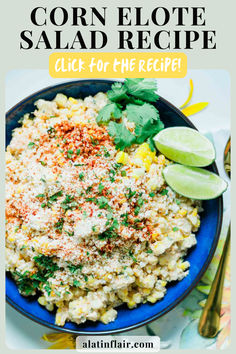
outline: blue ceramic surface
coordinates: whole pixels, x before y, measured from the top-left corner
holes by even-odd
[[[105,334],[121,332],[125,330],[136,328],[158,318],[173,308],[195,287],[212,259],[218,241],[222,220],[222,197],[212,200],[203,202],[204,211],[201,215],[201,227],[197,234],[198,244],[190,250],[186,258],[191,263],[189,275],[179,282],[173,283],[168,286],[166,296],[160,301],[154,304],[141,304],[137,308],[130,310],[124,305],[118,308],[118,315],[116,320],[106,325],[99,322],[92,322],[88,321],[84,324],[79,325],[69,322],[62,328],[55,325],[55,312],[49,312],[43,307],[39,305],[36,298],[26,298],[20,295],[16,285],[9,275],[6,276],[6,295],[8,303],[23,314],[33,320],[43,325],[59,330],[80,334]],[[12,129],[19,126],[18,121],[24,114],[33,111],[34,107],[33,103],[39,98],[51,100],[55,97],[56,93],[61,92],[68,96],[84,98],[89,95],[94,95],[100,91],[106,92],[110,87],[112,82],[107,80],[83,80],[79,81],[73,81],[44,89],[28,97],[16,105],[7,113],[6,120],[6,145],[10,143]],[[164,99],[160,98],[156,104],[165,127],[174,126],[181,126],[194,127],[190,121],[177,109]],[[209,169],[217,173],[218,172],[214,163]]]

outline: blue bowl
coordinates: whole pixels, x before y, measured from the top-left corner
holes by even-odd
[[[190,250],[186,258],[191,264],[188,276],[178,282],[174,282],[169,285],[165,297],[161,300],[154,304],[140,304],[137,308],[130,310],[124,305],[120,306],[118,310],[118,315],[116,320],[106,325],[100,322],[95,322],[88,321],[84,324],[78,325],[68,321],[62,328],[54,324],[55,320],[55,312],[49,312],[37,302],[36,297],[26,298],[19,294],[16,284],[8,273],[6,277],[6,298],[8,303],[21,313],[31,319],[45,326],[61,331],[79,334],[112,334],[133,329],[146,324],[160,317],[172,309],[190,293],[199,281],[206,270],[212,258],[218,242],[222,221],[222,212],[223,208],[222,197],[208,201],[204,201],[203,205],[204,211],[201,215],[201,226],[197,234],[197,245]],[[82,80],[80,81],[73,81],[46,88],[33,94],[20,102],[7,112],[6,117],[6,146],[10,142],[13,129],[19,126],[18,121],[24,114],[34,110],[34,102],[40,98],[48,100],[52,100],[58,92],[63,93],[68,96],[84,98],[89,95],[94,95],[100,91],[105,92],[110,88],[112,81],[108,80]],[[183,126],[195,128],[191,122],[176,108],[164,99],[160,98],[156,104],[165,127],[178,126]],[[208,169],[218,174],[215,162]]]

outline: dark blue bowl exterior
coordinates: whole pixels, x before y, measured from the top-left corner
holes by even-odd
[[[89,321],[84,324],[79,325],[69,322],[62,328],[55,325],[55,313],[47,311],[44,307],[40,306],[35,298],[28,299],[20,295],[14,281],[7,274],[6,281],[6,294],[8,303],[23,314],[35,321],[46,326],[59,330],[81,334],[108,334],[120,332],[136,328],[158,318],[173,308],[195,287],[212,259],[218,241],[222,220],[222,197],[212,200],[203,202],[204,211],[201,215],[201,226],[197,236],[198,244],[190,250],[186,258],[191,263],[189,275],[181,281],[169,285],[166,295],[163,299],[155,304],[143,304],[134,309],[130,310],[124,305],[119,308],[117,319],[113,322],[106,325],[99,322],[94,323]],[[17,122],[24,114],[34,110],[34,103],[38,98],[52,100],[58,92],[64,93],[68,96],[84,98],[89,95],[94,95],[100,91],[106,92],[110,87],[112,82],[107,80],[102,81],[98,80],[84,80],[80,81],[75,81],[50,87],[40,91],[32,95],[19,103],[8,112],[6,118],[6,145],[8,145],[11,139],[12,130],[19,125]],[[164,99],[160,98],[156,105],[159,110],[161,118],[166,127],[173,126],[185,126],[195,128],[189,120],[177,109]],[[208,169],[218,173],[215,163]]]

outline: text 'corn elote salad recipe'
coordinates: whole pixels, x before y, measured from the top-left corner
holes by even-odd
[[[144,302],[154,303],[164,297],[168,282],[179,280],[187,276],[190,263],[183,259],[189,248],[196,244],[195,233],[200,225],[201,202],[176,193],[164,180],[163,170],[173,163],[155,148],[155,137],[164,127],[157,110],[152,103],[157,100],[155,79],[127,79],[124,84],[115,82],[110,91],[81,99],[77,99],[58,93],[53,101],[38,99],[34,112],[27,114],[21,119],[22,126],[15,129],[6,153],[6,268],[14,278],[22,295],[28,296],[37,294],[39,303],[50,311],[56,309],[56,325],[63,326],[67,320],[79,324],[88,320],[108,323],[115,320],[118,306],[124,303],[131,309]]]

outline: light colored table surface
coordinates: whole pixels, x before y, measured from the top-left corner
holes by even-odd
[[[203,102],[208,101],[209,105],[206,109],[199,113],[190,117],[191,120],[201,132],[206,133],[211,136],[217,145],[218,163],[219,170],[223,173],[222,156],[224,145],[229,134],[230,126],[230,79],[228,73],[222,70],[189,70],[188,75],[183,79],[158,79],[158,93],[165,98],[178,107],[186,100],[189,90],[189,78],[193,79],[194,85],[194,93],[191,103]],[[163,341],[163,347],[176,348],[189,347],[185,340],[183,343],[183,338],[186,332],[186,326],[193,327],[191,334],[193,347],[197,348],[210,347],[214,347],[214,341],[202,339],[197,335],[193,322],[187,316],[183,316],[183,308],[181,304],[150,326],[154,331],[157,327],[157,331]],[[33,349],[46,348],[47,344],[40,339],[43,334],[51,332],[50,330],[33,322],[17,312],[8,305],[6,305],[6,342],[8,347],[22,349]],[[22,70],[9,72],[6,78],[6,111],[22,99],[36,91],[42,88],[69,80],[52,79],[46,70]],[[226,208],[225,213],[225,225],[229,217],[229,211],[230,203],[228,191],[224,198]],[[145,334],[146,329],[143,327],[135,331],[131,331],[135,334]],[[194,290],[185,301],[189,299],[193,301],[196,295]]]

